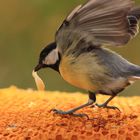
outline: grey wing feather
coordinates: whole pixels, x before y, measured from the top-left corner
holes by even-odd
[[[138,24],[136,24],[132,28],[132,18],[138,21],[138,20],[140,16],[140,8],[134,8],[134,4],[133,0],[89,0],[89,1],[84,4],[85,5],[80,5],[73,10],[68,16],[59,29],[56,34],[56,40],[59,46],[63,46],[67,47],[75,38],[80,40],[81,38],[85,38],[86,40],[91,41],[96,45],[100,45],[104,44],[118,46],[126,44],[131,38],[135,36],[138,31]]]
[[[129,11],[129,15],[134,16],[139,20],[140,18],[140,7],[137,6],[137,7],[132,8],[130,12]]]
[[[136,7],[132,8],[127,17],[128,19],[129,24],[129,28],[128,32],[133,36],[136,36],[138,34],[139,30],[138,21],[140,18],[140,7]]]

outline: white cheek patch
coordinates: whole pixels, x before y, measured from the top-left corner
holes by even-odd
[[[53,52],[51,52],[47,55],[45,59],[44,64],[51,65],[55,64],[59,58],[58,53],[58,49],[57,48],[55,49],[51,51]]]

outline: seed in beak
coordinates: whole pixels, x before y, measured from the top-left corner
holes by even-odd
[[[41,78],[40,78],[35,70],[33,70],[32,75],[33,76],[38,90],[45,90],[45,85]]]

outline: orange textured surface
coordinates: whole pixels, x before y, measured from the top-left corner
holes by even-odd
[[[55,114],[49,111],[53,108],[56,108],[66,110],[80,105],[86,102],[89,96],[80,93],[70,94],[55,92],[39,92],[31,90],[22,90],[15,87],[11,87],[9,88],[0,90],[0,140],[62,140],[140,140],[140,97],[131,97],[127,98],[123,97],[117,97],[110,103],[120,108],[122,112],[121,113],[117,111],[98,108],[92,108],[87,107],[77,112],[81,113],[85,113],[89,115],[90,119],[77,117],[67,115],[63,116]],[[102,102],[109,97],[103,96],[97,96],[97,100]]]

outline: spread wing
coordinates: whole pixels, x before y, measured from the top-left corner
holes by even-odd
[[[134,3],[133,0],[89,0],[84,4],[77,7],[70,13],[64,21],[60,28],[58,30],[56,34],[56,41],[58,45],[62,48],[65,47],[65,49],[69,47],[72,43],[81,39],[85,39],[88,43],[88,41],[92,42],[95,46],[100,46],[104,44],[116,46],[119,46],[124,45],[132,38],[138,33],[138,20],[140,17],[140,8],[136,7],[134,7]]]

